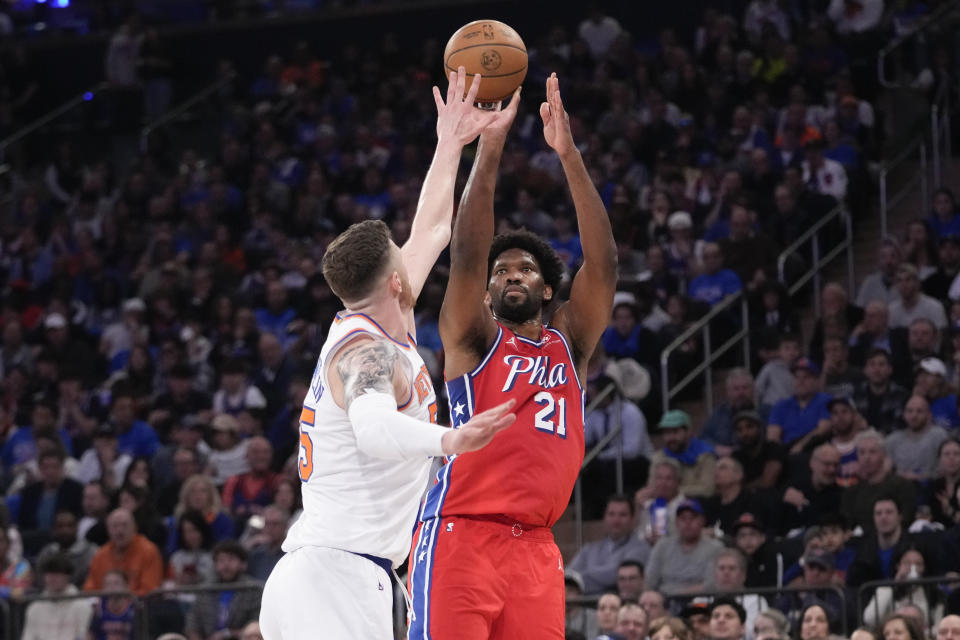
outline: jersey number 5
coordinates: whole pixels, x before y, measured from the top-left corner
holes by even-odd
[[[314,466],[313,457],[313,444],[309,434],[305,433],[301,426],[299,440],[300,448],[298,464],[299,475],[302,482],[307,482],[310,478],[312,474]]]
[[[566,438],[565,401],[564,397],[555,398],[549,391],[541,391],[534,396],[534,401],[543,407],[535,414],[534,423],[535,428],[542,431],[555,434],[562,438]]]

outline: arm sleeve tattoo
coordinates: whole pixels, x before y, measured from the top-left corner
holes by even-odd
[[[393,378],[399,355],[397,348],[386,340],[376,339],[372,341],[367,341],[345,351],[337,363],[337,369],[344,385],[344,403],[348,409],[354,400],[364,394],[373,392],[394,395]]]

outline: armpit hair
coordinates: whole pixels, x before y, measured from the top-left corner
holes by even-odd
[[[397,347],[385,340],[376,339],[372,341],[365,341],[352,348],[348,347],[337,362],[337,370],[344,384],[344,401],[347,409],[355,398],[367,393],[385,393],[394,395],[393,378],[399,353]]]

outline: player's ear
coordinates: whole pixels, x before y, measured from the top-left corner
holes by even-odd
[[[402,294],[403,290],[403,285],[402,280],[398,271],[393,271],[390,276],[389,281],[390,285],[390,289],[393,294],[398,297]]]
[[[553,291],[552,286],[548,285],[544,285],[544,301],[548,301],[552,300],[553,295]]]
[[[492,300],[490,295],[489,292],[485,292],[484,295],[484,305],[487,307],[491,307],[492,303]]]

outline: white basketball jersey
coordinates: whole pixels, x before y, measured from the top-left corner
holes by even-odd
[[[432,458],[409,460],[388,460],[370,457],[359,450],[354,431],[346,412],[336,404],[329,390],[326,364],[338,349],[358,334],[366,333],[390,339],[409,363],[410,397],[398,410],[411,417],[424,421],[436,421],[436,397],[429,374],[411,336],[404,336],[405,342],[396,342],[368,315],[340,312],[331,327],[313,375],[311,386],[304,401],[300,421],[299,471],[302,483],[303,514],[290,529],[282,547],[286,553],[305,546],[320,546],[383,557],[398,565],[407,557],[421,498],[429,478]]]

